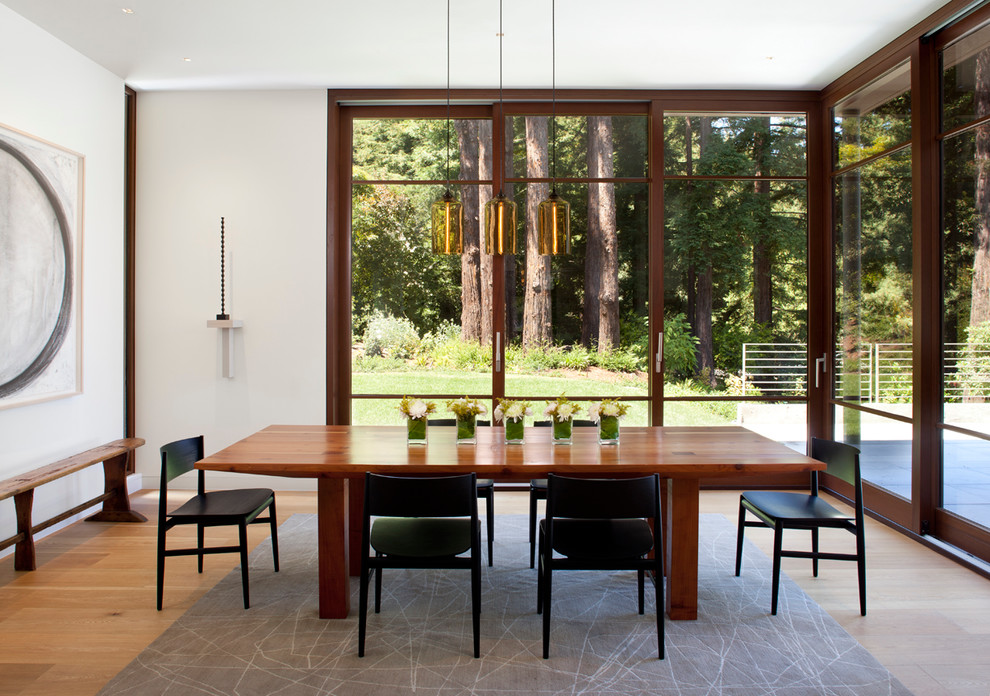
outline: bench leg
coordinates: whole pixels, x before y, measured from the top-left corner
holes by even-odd
[[[111,495],[103,502],[103,510],[85,519],[88,521],[121,522],[146,522],[147,518],[138,512],[131,510],[126,485],[128,458],[133,455],[132,451],[104,461],[105,493]]]
[[[15,544],[14,562],[15,571],[34,571],[36,567],[35,548],[32,526],[33,489],[14,495],[18,536],[24,537]]]

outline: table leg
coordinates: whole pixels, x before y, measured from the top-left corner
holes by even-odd
[[[348,480],[339,478],[318,478],[318,555],[319,577],[319,617],[325,619],[347,618],[350,607],[348,520]]]
[[[700,482],[696,479],[669,479],[667,488],[668,494],[665,515],[666,572],[667,580],[666,602],[668,615],[672,620],[697,620],[698,558],[699,500]]]

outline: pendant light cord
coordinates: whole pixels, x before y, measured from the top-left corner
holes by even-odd
[[[555,76],[555,0],[551,0],[552,15],[551,32],[552,62],[552,166],[552,180],[551,193],[555,195],[556,191],[556,132],[557,128],[556,119],[556,99]]]
[[[447,45],[447,54],[446,58],[447,64],[447,110],[446,133],[445,143],[446,147],[446,172],[447,194],[450,195],[450,94],[450,0],[447,0],[447,29],[446,33]]]
[[[499,0],[499,91],[500,113],[500,121],[504,122],[503,80],[502,69],[502,64],[503,60],[502,53],[503,34],[502,15],[502,0]],[[504,165],[500,170],[501,174],[500,179],[500,184],[498,197],[503,197],[504,175]]]

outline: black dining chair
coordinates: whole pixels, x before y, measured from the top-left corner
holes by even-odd
[[[538,515],[537,509],[539,500],[545,500],[547,496],[547,479],[531,479],[529,495],[529,532],[530,554],[530,568],[534,568],[535,564],[536,540],[536,531]],[[597,424],[589,420],[573,420],[572,427],[597,427]],[[534,427],[548,427],[552,426],[552,421],[534,421]]]
[[[493,566],[494,511],[494,479],[477,479],[477,496],[485,500],[486,514],[487,549],[488,553],[488,565]],[[428,424],[439,426],[456,426],[456,419],[431,419]],[[489,425],[489,421],[476,421],[476,426]]]
[[[395,477],[366,473],[362,533],[361,570],[359,592],[359,658],[364,656],[367,621],[368,589],[371,571],[375,572],[375,614],[381,610],[382,573],[385,568],[463,568],[471,571],[471,586],[474,657],[480,657],[480,604],[481,544],[477,509],[476,474],[442,477]]]
[[[777,613],[781,557],[808,558],[812,559],[813,575],[818,577],[818,560],[833,560],[856,561],[858,569],[859,593],[861,615],[866,616],[866,571],[863,498],[861,473],[858,449],[844,443],[816,438],[812,438],[810,456],[827,464],[826,472],[852,485],[854,512],[851,516],[837,509],[819,497],[819,472],[811,472],[811,494],[776,491],[747,491],[742,494],[740,500],[735,569],[735,575],[740,576],[745,527],[770,527],[774,529],[774,544],[772,578],[771,615]],[[823,528],[845,529],[855,535],[856,553],[828,553],[819,551],[819,531]],[[782,550],[782,536],[785,529],[810,530],[812,551]],[[747,511],[757,519],[749,522],[746,517]]]
[[[664,589],[662,528],[660,514],[659,475],[625,479],[581,479],[548,474],[546,517],[540,522],[537,612],[543,614],[543,657],[548,659],[552,598],[552,574],[554,570],[636,570],[638,583],[638,612],[644,614],[644,580],[647,570],[653,574],[656,596],[656,612],[659,660],[664,658]]]
[[[157,557],[157,608],[162,611],[165,561],[166,557],[193,555],[198,556],[198,572],[203,573],[204,554],[240,553],[243,602],[245,610],[249,608],[247,524],[270,523],[275,573],[279,570],[276,510],[274,492],[266,488],[239,489],[207,492],[205,488],[205,471],[198,470],[197,494],[171,512],[167,512],[167,496],[168,484],[179,476],[193,470],[196,462],[204,457],[204,437],[198,436],[168,443],[160,448],[162,466],[161,471],[159,501]],[[234,526],[238,526],[239,542],[236,546],[205,547],[205,527]],[[197,546],[193,548],[166,548],[166,533],[178,525],[197,525]],[[259,517],[266,509],[268,516]]]

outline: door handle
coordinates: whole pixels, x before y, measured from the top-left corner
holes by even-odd
[[[815,359],[815,388],[820,388],[820,374],[827,374],[827,354],[824,354],[820,357]]]
[[[501,336],[500,332],[495,332],[495,351],[494,358],[495,368],[495,372],[501,372]]]
[[[655,358],[655,372],[660,374],[663,358],[664,334],[662,331],[658,333],[658,346]]]

